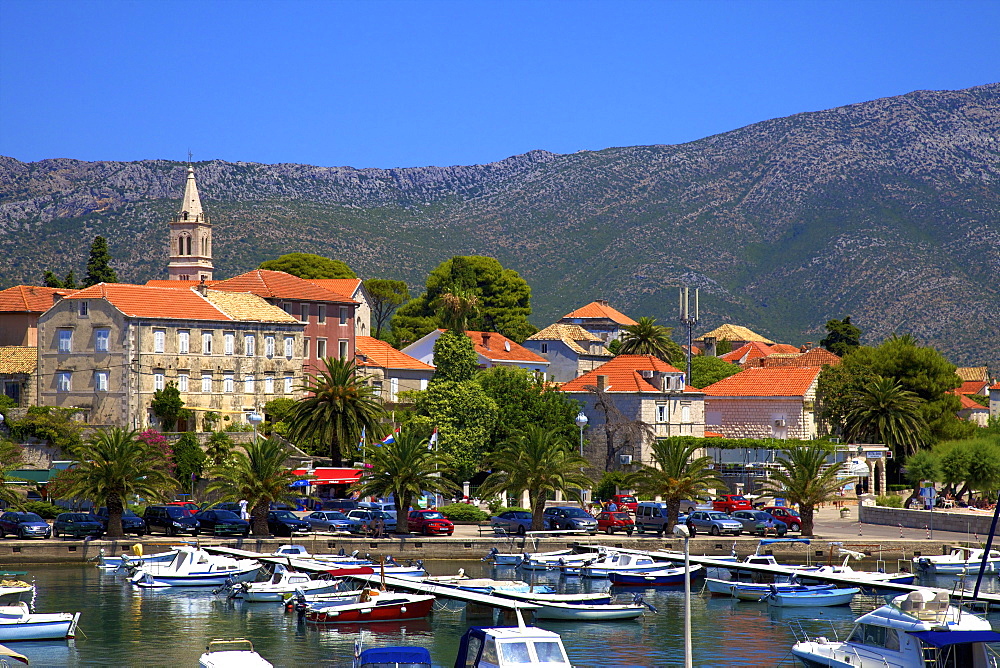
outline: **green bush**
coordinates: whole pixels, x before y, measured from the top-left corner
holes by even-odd
[[[908,491],[912,490],[912,485],[904,484],[887,484],[887,491],[894,492],[904,491]]]
[[[33,512],[45,519],[53,519],[59,514],[66,510],[48,502],[38,501],[29,501],[24,504],[23,509],[28,512]]]
[[[605,500],[618,493],[618,489],[624,485],[627,474],[621,471],[610,471],[604,473],[595,491],[594,496],[594,500]]]
[[[470,522],[482,522],[489,519],[489,515],[474,505],[461,503],[457,503],[444,506],[437,509],[441,512],[449,519],[453,521]]]
[[[876,497],[876,503],[878,506],[894,508],[902,508],[904,499],[898,495],[880,495]]]

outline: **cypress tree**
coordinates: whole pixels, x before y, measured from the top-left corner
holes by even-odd
[[[62,287],[69,289],[76,289],[79,287],[76,282],[75,273],[71,269],[62,282]]]
[[[90,256],[87,265],[87,273],[84,282],[84,288],[103,282],[108,283],[117,283],[118,279],[115,271],[110,265],[111,258],[106,240],[101,236],[96,236],[90,250]]]

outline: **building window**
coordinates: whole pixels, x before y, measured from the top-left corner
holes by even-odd
[[[89,313],[89,302],[85,300],[81,300],[79,303],[79,317],[88,317]]]
[[[108,371],[95,371],[95,378],[94,383],[95,387],[95,391],[102,392],[107,392],[108,388],[109,376]]]
[[[165,385],[165,378],[163,370],[154,370],[153,379],[154,390],[159,391],[164,389]]]
[[[268,358],[273,358],[275,355],[275,337],[272,335],[266,335],[265,338],[265,356]]]
[[[284,394],[291,394],[293,391],[293,376],[290,374],[286,374],[284,378]]]
[[[667,405],[656,405],[657,415],[657,422],[667,422]]]
[[[681,406],[681,422],[685,424],[691,422],[691,410],[690,406]]]
[[[377,396],[381,397],[383,385],[383,382],[380,380],[376,380],[372,382],[372,386],[374,391]]]
[[[274,394],[274,378],[273,374],[266,374],[264,381],[264,392],[267,394]]]
[[[345,360],[348,358],[349,346],[348,347],[349,341],[342,338],[339,342],[339,355],[340,359]]]
[[[235,346],[235,332],[224,332],[224,355],[233,355]]]
[[[189,373],[185,371],[178,373],[178,390],[185,393],[189,391]]]
[[[254,334],[245,334],[244,339],[245,355],[249,357],[255,356],[255,344],[256,340]]]
[[[223,380],[223,391],[226,393],[233,393],[235,390],[235,383],[234,376],[233,372],[225,372]]]
[[[310,338],[304,338],[303,343],[303,355],[304,359],[310,359]]]
[[[58,352],[63,353],[68,353],[72,351],[72,339],[73,331],[70,329],[60,329],[58,332]]]
[[[548,353],[548,344],[544,342],[540,344],[540,354],[544,354],[543,355]]]
[[[428,385],[428,379],[424,378],[419,381],[420,385],[419,386],[421,391],[423,391],[427,389]]]
[[[250,374],[246,374],[244,377],[244,393],[249,394],[253,394],[255,391],[255,381],[254,376]]]
[[[153,330],[153,353],[165,353],[165,331],[160,329]]]
[[[325,323],[326,317],[326,309],[325,305],[321,304],[317,306],[317,323],[321,324]]]
[[[290,337],[284,337],[284,356],[288,359],[292,359],[294,355],[294,338]]]
[[[190,334],[189,330],[180,330],[178,333],[178,350],[179,354],[188,354],[190,350]]]
[[[327,354],[327,349],[326,351],[327,343],[327,339],[317,339],[317,358],[322,359],[326,358]]]
[[[65,371],[61,371],[56,373],[57,389],[60,392],[71,392],[71,372]]]
[[[108,352],[109,346],[109,329],[96,329],[94,334],[95,338],[95,352]]]
[[[203,355],[211,355],[212,353],[213,333],[209,331],[203,331],[202,334],[202,339]]]
[[[307,303],[303,303],[301,306],[301,320],[307,322],[309,321],[310,313],[310,305]]]
[[[348,307],[339,307],[339,315],[340,325],[346,325],[348,322]]]
[[[390,394],[389,399],[392,403],[396,401],[399,387],[399,378],[390,378]]]
[[[212,393],[212,375],[209,373],[203,373],[201,377],[201,393]]]

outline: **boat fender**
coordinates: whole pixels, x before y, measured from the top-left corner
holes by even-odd
[[[143,556],[143,545],[140,543],[136,543],[131,547],[134,556],[141,557]]]
[[[401,606],[400,611],[402,613],[406,613],[407,609],[406,606]]]

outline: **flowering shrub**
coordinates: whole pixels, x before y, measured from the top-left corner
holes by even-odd
[[[174,454],[173,449],[168,441],[163,434],[153,429],[148,429],[137,435],[137,440],[147,444],[150,448],[156,458],[166,470],[169,475],[173,476],[175,471]]]

